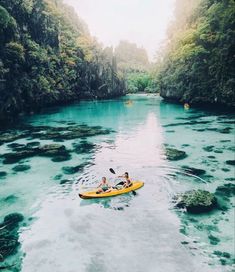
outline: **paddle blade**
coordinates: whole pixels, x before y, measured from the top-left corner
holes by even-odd
[[[114,170],[111,168],[110,167],[109,171],[114,174],[116,174]]]

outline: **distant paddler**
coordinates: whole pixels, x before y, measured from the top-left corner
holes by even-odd
[[[184,105],[184,109],[187,110],[189,110],[190,106],[188,103],[185,103]]]
[[[124,103],[128,106],[132,106],[133,104],[134,103],[130,100],[129,100]]]

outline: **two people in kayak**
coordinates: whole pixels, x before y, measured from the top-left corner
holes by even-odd
[[[117,189],[118,187],[116,186],[122,186],[123,188],[127,188],[131,186],[132,185],[131,178],[130,180],[128,172],[125,172],[124,175],[118,176],[118,178],[124,178],[125,180],[126,181],[122,181],[115,185],[114,187],[110,186],[108,182],[107,181],[106,177],[102,177],[102,181],[100,183],[97,188],[98,188],[97,193],[108,192],[112,191],[112,189]]]

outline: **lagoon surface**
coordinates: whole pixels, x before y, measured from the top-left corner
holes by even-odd
[[[8,264],[17,263],[10,271],[37,272],[133,272],[155,272],[232,271],[234,258],[234,198],[230,195],[223,197],[219,208],[203,215],[194,215],[174,208],[174,195],[193,189],[202,189],[214,193],[218,187],[234,182],[234,166],[225,162],[234,159],[234,115],[193,109],[185,110],[182,105],[168,104],[155,95],[129,95],[122,98],[104,101],[85,101],[72,105],[46,110],[42,113],[22,118],[15,127],[1,133],[18,133],[16,139],[2,143],[0,150],[1,155],[18,151],[24,149],[27,144],[34,142],[31,146],[44,146],[50,144],[64,145],[68,152],[55,158],[49,154],[41,156],[31,155],[16,161],[0,158],[0,172],[5,172],[0,178],[0,219],[12,212],[23,213],[24,219],[19,228],[19,238],[20,246],[16,254],[5,259]],[[106,176],[113,185],[118,181],[115,175],[109,172],[109,168],[113,168],[119,175],[128,170],[132,179],[138,179],[145,182],[145,186],[134,193],[100,200],[81,200],[77,193],[87,190],[86,187],[97,185],[101,177]],[[165,147],[186,151],[187,157],[176,161],[168,161],[165,154]],[[198,168],[207,171],[200,177],[189,175],[183,170],[183,166]],[[76,126],[94,129],[88,133],[74,138],[71,133]],[[38,128],[31,133],[26,131],[33,127]]]

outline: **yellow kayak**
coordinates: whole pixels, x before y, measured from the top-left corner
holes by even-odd
[[[79,196],[84,199],[98,198],[109,197],[118,195],[128,193],[132,191],[136,190],[140,188],[144,185],[144,182],[138,181],[133,181],[131,186],[127,188],[116,189],[112,189],[112,191],[105,193],[107,192],[97,194],[96,192],[97,190],[81,193],[80,192]]]

